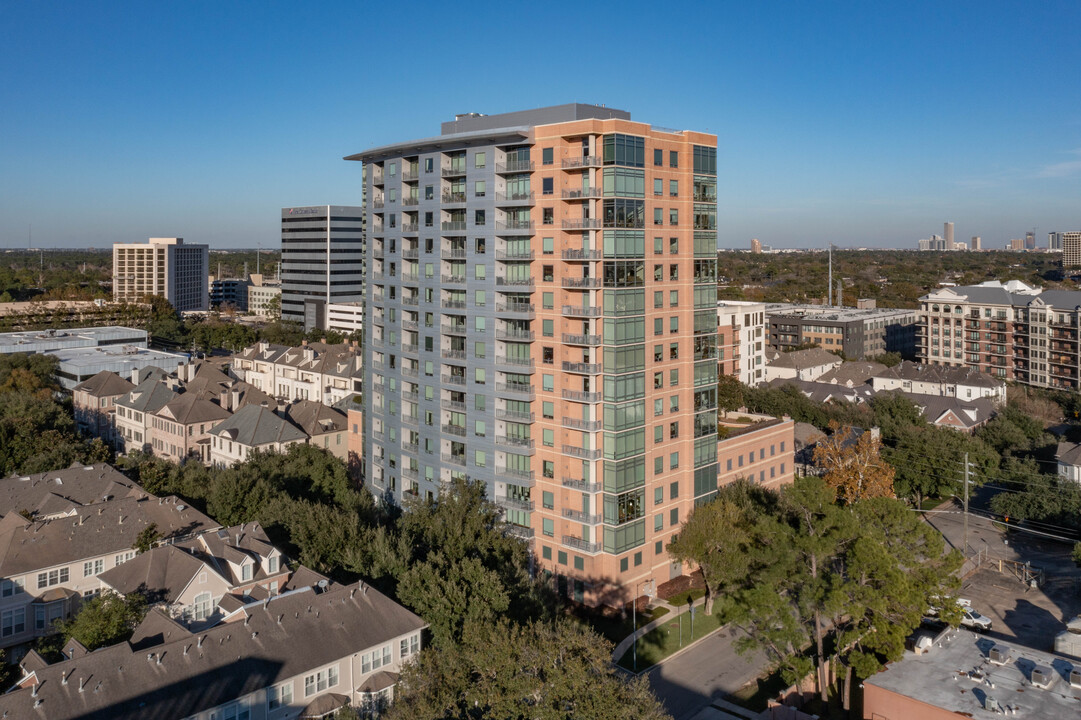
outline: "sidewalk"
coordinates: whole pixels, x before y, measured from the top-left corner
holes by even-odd
[[[615,665],[631,647],[636,638],[640,638],[656,628],[687,612],[689,607],[688,605],[673,606],[664,600],[656,599],[650,605],[654,607],[663,607],[668,609],[669,613],[640,627],[617,644],[612,655],[612,661]],[[692,604],[697,607],[704,605],[705,598],[701,597]]]

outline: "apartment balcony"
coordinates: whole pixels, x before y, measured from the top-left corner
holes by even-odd
[[[534,413],[526,413],[497,408],[495,411],[495,415],[497,419],[519,422],[531,423],[535,421]]]
[[[530,500],[526,500],[510,497],[497,495],[495,498],[495,503],[503,507],[527,511],[534,511],[534,501]]]
[[[419,393],[407,391],[402,391],[402,399],[415,402],[419,402]]]
[[[527,303],[496,303],[496,314],[516,314],[531,317],[535,315],[535,305]]]
[[[416,169],[407,169],[403,168],[401,177],[403,181],[417,181],[419,178],[419,167]]]
[[[449,399],[443,399],[441,402],[441,408],[447,410],[465,412],[467,411],[467,407],[465,403],[451,400]]]
[[[568,478],[565,477],[560,480],[564,487],[586,493],[593,493],[600,492],[603,488],[602,483],[591,482],[581,479]]]
[[[599,288],[603,287],[601,278],[569,277],[563,277],[561,283],[563,288],[578,289],[588,289]]]
[[[579,523],[591,525],[595,525],[601,523],[601,516],[599,515],[590,514],[570,509],[564,509],[562,512],[563,517],[567,518]]]
[[[466,360],[466,350],[444,349],[441,352],[441,357],[447,359]]]
[[[373,370],[377,370],[381,371],[385,369],[385,363],[381,361],[374,361],[371,363]]]
[[[592,335],[574,334],[562,333],[562,341],[564,344],[588,346],[599,346],[603,343],[600,335]]]
[[[419,347],[415,344],[410,344],[402,343],[401,347],[402,353],[417,354],[419,351]]]
[[[384,177],[383,173],[373,173],[372,181],[374,185],[380,186],[384,185]]]
[[[600,156],[589,155],[580,157],[563,158],[561,163],[562,169],[581,169],[593,167],[601,167],[602,161]]]
[[[383,249],[373,249],[373,257],[376,259],[385,259],[385,253]]]
[[[401,254],[404,259],[417,259],[419,256],[419,250],[416,248],[408,249],[402,248]]]
[[[462,192],[457,193],[442,193],[442,202],[445,204],[464,204],[466,201],[466,193]]]
[[[415,367],[402,366],[401,370],[401,374],[406,377],[411,377],[415,378],[418,377],[419,369]]]
[[[581,306],[565,305],[561,307],[563,316],[592,318],[601,317],[603,313],[603,309],[597,306],[593,307]]]
[[[465,176],[466,174],[466,168],[464,164],[463,165],[445,166],[441,168],[441,177],[445,178]]]
[[[594,554],[601,551],[601,544],[586,541],[576,537],[564,535],[562,538],[562,544],[566,547],[574,549],[585,553]]]
[[[468,226],[465,221],[443,221],[441,224],[441,231],[446,232],[464,232]]]
[[[443,334],[463,335],[467,334],[466,326],[463,324],[444,324],[440,327]]]
[[[600,218],[563,218],[561,221],[561,228],[565,231],[572,231],[602,229],[603,225]]]
[[[464,467],[466,466],[466,459],[464,455],[460,455],[448,453],[442,453],[441,456],[442,461]]]
[[[418,470],[413,469],[409,468],[402,468],[401,471],[403,478],[414,480],[419,480],[419,474]]]
[[[441,301],[441,307],[448,309],[464,310],[468,307],[466,301],[462,300],[451,300],[445,299]]]
[[[602,372],[602,364],[598,363],[576,363],[564,361],[561,366],[564,372],[580,374],[597,374]]]
[[[536,255],[533,251],[513,250],[495,250],[495,256],[496,260],[511,261],[532,261]]]
[[[519,173],[526,172],[532,172],[535,164],[531,161],[508,161],[503,163],[496,163],[495,168],[495,172],[499,174]]]
[[[444,284],[449,284],[464,285],[467,283],[467,279],[465,275],[441,275],[441,282]]]
[[[401,327],[405,329],[418,330],[418,322],[415,320],[401,320]]]
[[[562,198],[566,200],[585,200],[603,197],[603,190],[599,187],[570,190],[562,190]]]
[[[602,259],[603,255],[602,250],[591,249],[566,249],[562,251],[562,259],[566,261],[589,261]]]
[[[404,283],[408,283],[415,284],[419,282],[419,275],[416,273],[410,273],[402,272],[401,277],[401,281]]]
[[[462,260],[466,259],[467,253],[465,249],[461,248],[456,248],[452,249],[445,249],[441,250],[441,258],[447,260]]]
[[[497,436],[495,438],[495,444],[512,448],[518,451],[525,450],[532,451],[535,447],[533,438],[526,438],[511,436]]]
[[[460,375],[449,375],[443,374],[441,378],[442,383],[446,385],[452,384],[460,386],[466,385],[466,380],[464,376]]]
[[[562,392],[562,398],[568,400],[579,402],[587,402],[589,403],[600,402],[602,398],[602,393],[598,392],[586,392],[563,389]]]
[[[589,449],[571,445],[564,444],[562,447],[562,453],[583,459],[590,460],[595,460],[600,458],[602,454],[601,448],[593,449]]]
[[[530,384],[510,383],[496,383],[496,393],[515,394],[533,400],[535,396],[534,386]]]
[[[505,287],[514,288],[514,291],[533,291],[535,283],[534,278],[517,279],[513,279],[502,277],[496,277],[496,287]]]
[[[402,296],[401,301],[403,305],[416,306],[419,304],[419,297]]]
[[[372,204],[373,209],[382,209],[386,206],[383,200],[374,200]]]
[[[562,427],[591,432],[600,430],[603,425],[603,421],[599,420],[592,421],[565,417],[562,417]]]
[[[372,436],[373,434],[373,439],[380,441],[384,440],[384,433],[380,431],[373,431]]]
[[[511,221],[509,222],[496,222],[495,227],[497,234],[528,233],[532,233],[534,228],[534,223],[531,221]]]
[[[511,368],[510,372],[527,372],[532,373],[534,370],[534,362],[532,358],[517,358],[497,356],[495,362],[495,366],[505,366]]]
[[[443,433],[453,435],[460,437],[465,437],[466,431],[464,427],[450,424],[444,424],[440,427]]]
[[[534,540],[534,532],[533,528],[528,528],[523,526],[512,524],[506,524],[507,534],[528,541]]]
[[[534,202],[534,193],[531,192],[527,193],[495,193],[496,205],[532,205]]]
[[[532,331],[521,330],[506,328],[496,328],[496,339],[531,342],[535,339],[535,333]]]
[[[401,418],[404,423],[414,426],[419,426],[419,416],[413,415],[408,415],[402,414]]]
[[[528,483],[531,488],[534,481],[534,471],[525,471],[504,467],[496,466],[496,472],[497,476],[505,476],[509,478],[514,478],[515,484]]]

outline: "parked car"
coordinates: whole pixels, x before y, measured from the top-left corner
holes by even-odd
[[[963,608],[961,622],[962,626],[972,629],[978,632],[986,632],[992,629],[992,620],[970,607]]]

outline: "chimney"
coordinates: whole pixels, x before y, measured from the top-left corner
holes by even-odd
[[[219,403],[222,408],[226,410],[230,410],[229,404],[230,402],[230,396],[228,390],[221,390],[219,398]]]
[[[240,394],[241,394],[239,389],[233,389],[231,392],[231,397],[230,410],[234,412],[239,408],[240,398]]]
[[[284,418],[286,409],[288,407],[288,403],[282,398],[278,398],[277,407],[275,411],[278,416]]]
[[[308,342],[307,339],[303,339],[302,342],[302,347],[306,347],[308,346]]]
[[[140,384],[139,383],[139,368],[133,368],[131,371],[131,382],[136,385]]]

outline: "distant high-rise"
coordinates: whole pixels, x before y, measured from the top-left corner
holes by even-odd
[[[945,221],[944,226],[945,250],[951,251],[955,249],[954,240],[954,223]]]
[[[325,306],[329,303],[363,301],[365,288],[364,239],[364,207],[324,205],[282,208],[281,319],[304,324],[307,330],[315,326],[325,330]]]
[[[208,270],[209,248],[204,244],[185,245],[182,238],[150,238],[148,243],[113,243],[113,300],[120,302],[138,302],[148,295],[163,297],[170,302],[177,311],[204,311],[209,309],[208,288]]]
[[[1024,240],[1019,238],[1011,238],[1009,248],[1012,251],[1024,251]]]
[[[1048,250],[1062,250],[1062,233],[1058,232],[1048,232]]]
[[[1056,233],[1060,238],[1062,257],[1062,267],[1081,266],[1081,231]]]
[[[762,251],[762,246],[760,241],[756,238],[751,240],[751,252],[755,254],[760,254]]]
[[[981,244],[981,236],[973,236],[970,245],[970,249],[974,251],[979,251],[982,249]]]
[[[1036,246],[1035,233],[1036,232],[1030,231],[1026,232],[1025,241],[1024,245],[1025,249],[1030,250],[1035,249]]]

